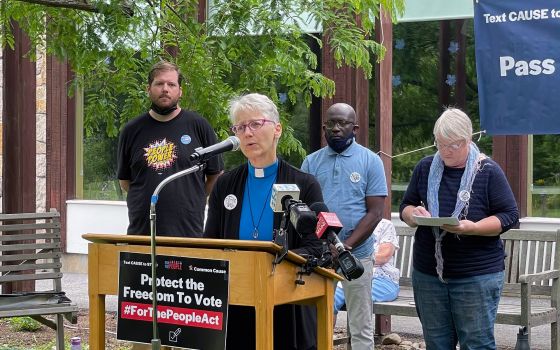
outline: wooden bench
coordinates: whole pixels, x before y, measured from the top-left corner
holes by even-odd
[[[0,318],[28,316],[56,330],[57,350],[64,350],[64,336],[63,317],[68,319],[73,324],[77,323],[77,306],[70,301],[62,290],[61,279],[61,241],[59,213],[52,209],[46,213],[0,214],[0,283],[2,290],[0,297]],[[37,280],[52,280],[52,290],[42,291],[33,291]],[[18,287],[32,291],[28,292],[12,292],[12,289],[19,289]],[[43,315],[55,315],[55,321],[44,318]]]
[[[560,314],[558,310],[560,298],[559,282],[560,274],[560,231],[541,231],[514,229],[501,235],[506,253],[505,264],[505,276],[503,292],[498,309],[496,323],[501,324],[526,326],[531,341],[531,328],[550,324],[551,330],[551,349],[560,350]],[[390,317],[383,317],[387,315],[417,317],[412,291],[411,277],[412,269],[412,251],[415,228],[403,227],[397,227],[400,248],[395,254],[395,263],[401,274],[400,280],[401,292],[395,301],[374,303],[374,312],[376,316],[376,330],[378,334],[384,334],[390,332]],[[349,337],[335,339],[335,344],[341,344],[349,342]]]

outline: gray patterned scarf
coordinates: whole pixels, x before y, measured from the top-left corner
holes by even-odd
[[[451,216],[458,218],[462,211],[469,205],[470,195],[475,177],[479,168],[480,152],[477,146],[471,141],[465,170],[462,176],[459,190],[457,196],[455,208]],[[435,155],[430,168],[428,179],[427,201],[428,209],[433,217],[439,217],[439,202],[438,193],[444,169],[444,163],[438,150]],[[443,278],[443,260],[441,247],[443,238],[446,235],[447,231],[442,230],[438,227],[432,227],[432,231],[435,239],[435,247],[436,269],[439,278],[443,283],[447,283]]]

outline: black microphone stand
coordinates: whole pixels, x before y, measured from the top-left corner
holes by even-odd
[[[288,250],[288,239],[287,235],[288,217],[289,213],[288,210],[285,210],[282,216],[281,223],[279,229],[275,230],[274,243],[281,247],[281,251],[277,252],[275,258],[273,262],[273,272],[275,267],[275,266],[281,263],[287,254]]]
[[[157,276],[156,271],[156,206],[160,192],[166,184],[180,177],[202,170],[207,166],[205,158],[203,161],[189,168],[176,173],[164,179],[156,188],[151,196],[150,211],[150,222],[151,244],[151,263],[152,285],[152,330],[153,336],[151,342],[152,350],[161,350],[161,341],[158,336],[157,321],[157,295],[156,280]]]

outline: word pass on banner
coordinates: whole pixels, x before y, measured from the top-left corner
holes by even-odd
[[[474,0],[475,47],[481,128],[486,130],[488,134],[494,135],[560,134],[560,115],[557,104],[560,99],[560,2],[552,0]]]

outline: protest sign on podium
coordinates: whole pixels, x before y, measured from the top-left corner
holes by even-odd
[[[167,261],[215,261],[210,263],[222,266],[222,261],[227,262],[229,273],[229,292],[227,298],[223,297],[224,286],[219,286],[210,293],[205,283],[205,296],[209,299],[198,299],[203,304],[214,296],[214,307],[205,309],[196,306],[182,305],[176,306],[185,309],[191,308],[204,311],[208,317],[214,312],[222,312],[222,321],[227,323],[227,315],[217,307],[217,299],[223,300],[232,305],[250,306],[255,308],[256,348],[260,350],[273,350],[273,313],[275,305],[290,304],[303,304],[317,306],[317,344],[319,350],[331,350],[333,341],[333,315],[334,281],[341,279],[335,272],[321,268],[315,268],[310,275],[301,274],[302,266],[307,260],[291,251],[277,267],[273,265],[275,255],[281,251],[281,247],[271,242],[170,237],[156,237],[157,245],[158,264],[165,264],[165,258],[173,258]],[[90,313],[90,349],[105,350],[105,296],[119,294],[118,272],[121,261],[142,261],[135,253],[148,255],[150,251],[150,237],[144,236],[97,234],[84,234],[83,238],[91,242],[88,248],[88,281]],[[162,328],[166,323],[158,322],[161,338],[182,338],[187,328],[171,326],[164,335]],[[166,293],[179,300],[177,290],[170,292],[181,283],[177,278],[170,276],[159,282],[171,287]],[[179,318],[184,309],[172,314]],[[208,283],[193,277],[192,283],[197,282]],[[145,291],[149,294],[151,288],[145,288],[138,297]],[[179,347],[178,343],[168,342],[167,344]],[[142,271],[139,279],[135,283],[142,283]],[[151,301],[142,301],[137,304],[149,304]],[[126,305],[121,303],[121,314]],[[199,326],[196,331],[207,331]],[[185,289],[185,277],[183,277],[183,289]],[[305,283],[296,283],[301,278]],[[131,289],[133,282],[127,282]],[[162,300],[159,305],[167,305]],[[132,296],[130,288],[127,295]],[[178,256],[187,260],[178,260]],[[149,308],[143,308],[142,314]],[[121,252],[128,254],[121,257]],[[195,288],[191,283],[188,288]],[[131,313],[132,307],[127,311]]]
[[[162,345],[193,349],[219,349],[225,347],[228,304],[229,264],[227,260],[200,259],[177,256],[157,255],[157,277],[158,329]],[[152,337],[152,294],[151,255],[146,254],[119,252],[119,281],[118,304],[117,339],[141,343],[150,344]]]

